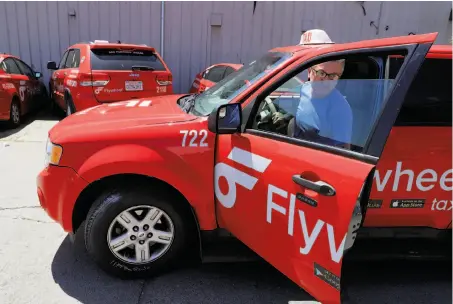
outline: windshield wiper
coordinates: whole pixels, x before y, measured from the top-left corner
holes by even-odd
[[[156,70],[154,68],[150,66],[139,65],[136,65],[132,66],[132,68],[133,71],[137,70],[148,71],[152,71]]]

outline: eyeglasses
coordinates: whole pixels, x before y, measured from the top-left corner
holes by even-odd
[[[330,74],[325,72],[325,71],[321,69],[317,70],[313,68],[310,69],[315,72],[315,74],[319,77],[324,78],[328,77],[331,80],[338,80],[341,76],[340,74],[334,73],[330,73]]]

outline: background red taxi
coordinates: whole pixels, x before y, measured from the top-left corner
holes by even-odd
[[[47,91],[44,85],[40,80],[42,76],[40,72],[36,72],[18,57],[6,54],[0,54],[0,121],[8,121],[11,127],[16,127],[20,125],[22,116],[44,106],[47,100]]]
[[[200,93],[219,82],[232,73],[238,70],[244,66],[242,64],[226,63],[219,63],[213,65],[196,75],[195,79],[190,89],[190,93]]]
[[[58,65],[55,61],[48,62],[47,69],[54,70],[49,85],[52,101],[68,115],[102,103],[109,103],[123,100],[171,94],[173,93],[172,80],[172,73],[156,50],[152,47],[144,45],[113,43],[103,40],[97,40],[93,42],[76,44],[68,48],[62,57]]]

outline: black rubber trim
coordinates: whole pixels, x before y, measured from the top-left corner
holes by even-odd
[[[328,146],[317,143],[289,137],[275,133],[252,129],[247,129],[244,133],[263,137],[298,146],[310,148],[349,158],[357,160],[363,162],[371,164],[376,165],[379,159],[378,157],[366,155],[349,150],[339,148],[331,146]]]
[[[394,127],[452,127],[452,123],[450,122],[395,122]]]

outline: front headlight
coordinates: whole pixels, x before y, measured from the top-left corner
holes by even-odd
[[[62,151],[63,151],[62,147],[58,145],[53,143],[52,143],[49,138],[47,141],[46,148],[45,163],[45,167],[49,166],[49,164],[56,165],[58,165],[60,161],[62,155]]]

